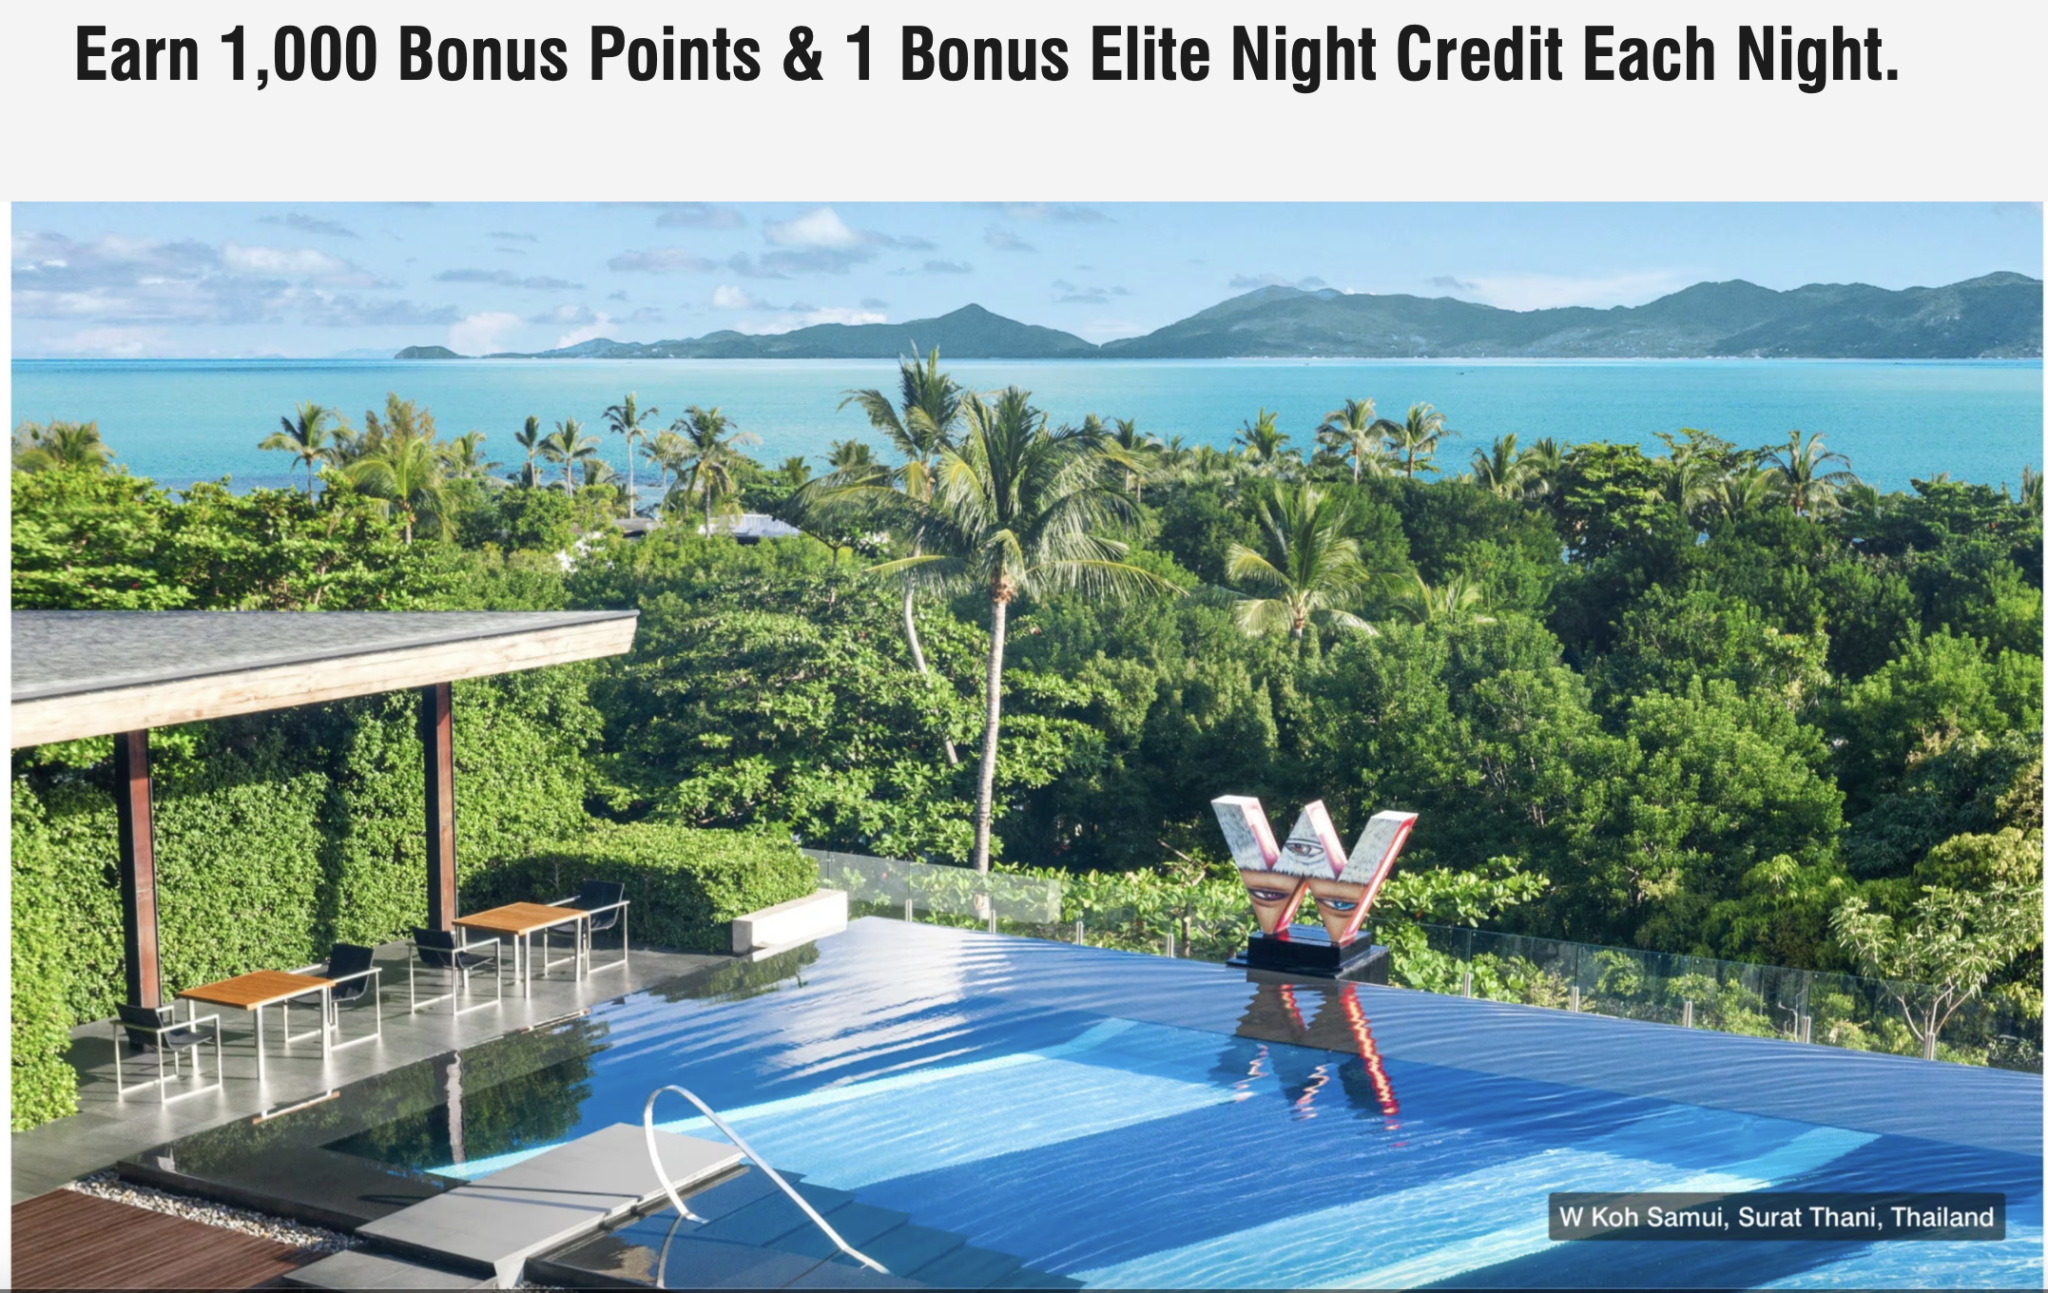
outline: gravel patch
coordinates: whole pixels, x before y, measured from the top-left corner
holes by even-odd
[[[314,1253],[331,1253],[355,1247],[358,1242],[351,1236],[257,1212],[122,1181],[111,1168],[85,1177],[65,1187],[88,1195],[278,1242]]]

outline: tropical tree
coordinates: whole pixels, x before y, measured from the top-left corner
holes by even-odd
[[[1125,495],[1103,483],[1101,451],[1082,430],[1048,430],[1044,413],[1031,405],[1028,393],[1012,385],[988,398],[966,397],[959,443],[940,454],[930,503],[921,504],[904,494],[898,506],[916,511],[900,528],[918,535],[921,552],[875,567],[877,573],[915,572],[920,581],[984,592],[991,608],[984,733],[977,794],[975,867],[988,871],[1001,708],[1001,687],[1009,607],[1020,596],[1076,587],[1102,597],[1123,596],[1146,588],[1171,589],[1164,579],[1123,560],[1128,548],[1109,531],[1135,519],[1135,507]]]
[[[574,473],[583,462],[597,456],[599,441],[583,432],[583,423],[574,417],[556,422],[556,430],[543,441],[540,452],[551,461],[561,464],[564,473],[563,482],[564,489],[573,494],[576,489]]]
[[[1344,608],[1354,603],[1372,576],[1351,529],[1350,512],[1343,502],[1306,483],[1281,493],[1277,501],[1261,498],[1259,508],[1263,552],[1235,542],[1226,550],[1225,573],[1230,581],[1257,591],[1240,593],[1235,612],[1239,627],[1251,636],[1283,631],[1300,640],[1311,620],[1321,620],[1338,627],[1373,632],[1367,623]]]
[[[431,441],[415,437],[401,440],[389,440],[352,463],[347,470],[347,479],[360,493],[384,501],[401,523],[405,544],[411,545],[416,524],[426,519],[437,523],[448,511],[442,461]]]
[[[363,452],[375,452],[388,444],[402,445],[413,440],[433,441],[438,436],[432,411],[411,400],[402,400],[393,392],[388,392],[383,416],[373,409],[365,412],[365,430],[361,445]]]
[[[658,409],[652,406],[642,409],[637,404],[636,392],[629,392],[622,402],[607,408],[605,414],[610,431],[625,438],[627,454],[626,506],[629,515],[634,513],[637,507],[637,496],[634,478],[635,449],[638,445],[645,442],[651,432],[645,422],[658,416]]]
[[[1517,461],[1523,468],[1522,496],[1528,499],[1548,497],[1556,488],[1563,469],[1564,453],[1562,445],[1553,437],[1543,437],[1534,441],[1518,455]]]
[[[81,466],[103,469],[108,461],[108,451],[100,437],[96,421],[81,423],[58,421],[40,424],[25,421],[17,427],[13,445],[12,461],[16,470],[30,472]]]
[[[1762,514],[1785,500],[1784,484],[1779,474],[1772,470],[1753,466],[1730,472],[1714,485],[1713,502],[1714,509],[1729,520]]]
[[[1820,434],[1807,438],[1795,428],[1786,444],[1772,451],[1765,461],[1777,475],[1787,500],[1798,515],[1805,516],[1828,513],[1834,510],[1838,491],[1856,479],[1848,469],[1849,461],[1844,455],[1824,449]]]
[[[1142,492],[1147,479],[1159,463],[1161,446],[1156,438],[1139,432],[1135,419],[1115,418],[1115,430],[1107,435],[1104,447],[1109,460],[1120,470],[1125,491],[1131,494],[1134,502],[1142,502]]]
[[[1381,430],[1391,451],[1401,462],[1405,475],[1412,480],[1417,470],[1436,471],[1431,462],[1443,439],[1458,434],[1446,425],[1445,417],[1429,403],[1411,405],[1404,420],[1399,424],[1383,418],[1376,424]]]
[[[525,420],[523,428],[513,436],[516,442],[526,450],[526,459],[520,483],[532,488],[539,484],[536,457],[545,453],[547,437],[537,416],[529,415]]]
[[[482,431],[472,430],[436,448],[450,476],[459,480],[477,480],[502,487],[504,483],[489,474],[502,463],[487,460],[482,446],[487,437]]]
[[[296,462],[303,464],[307,473],[307,496],[313,495],[315,466],[330,460],[333,448],[333,438],[328,423],[333,414],[330,409],[311,402],[303,402],[298,405],[295,416],[280,417],[281,430],[272,433],[259,443],[259,450],[289,452]]]
[[[1926,886],[1912,907],[1910,924],[1897,924],[1891,916],[1871,911],[1863,897],[1848,898],[1833,912],[1830,923],[1836,941],[1851,952],[1870,976],[1880,979],[1899,1006],[1908,1030],[1922,1043],[1922,1058],[1934,1060],[1940,1031],[1966,1003],[1976,998],[1992,975],[2041,946],[2041,885],[1998,884],[1977,893]]]
[[[670,427],[680,438],[672,468],[677,478],[672,491],[680,491],[684,497],[702,500],[707,532],[711,527],[715,513],[738,492],[735,470],[743,460],[740,448],[760,443],[752,433],[737,432],[732,422],[716,405],[708,409],[693,405]]]
[[[1286,447],[1289,437],[1277,429],[1277,415],[1261,407],[1255,420],[1247,419],[1233,437],[1233,445],[1242,449],[1246,463],[1255,474],[1270,476],[1279,474],[1286,461]]]
[[[835,487],[877,485],[889,479],[891,472],[874,454],[873,447],[863,440],[833,440],[827,455],[829,474],[821,488],[829,490]]]
[[[1382,444],[1382,435],[1378,429],[1375,401],[1371,397],[1360,399],[1347,399],[1342,407],[1328,412],[1316,432],[1318,442],[1339,458],[1351,462],[1354,484],[1368,474],[1381,475],[1391,466]]]
[[[1410,572],[1407,579],[1398,584],[1387,601],[1387,609],[1394,615],[1411,623],[1424,624],[1456,621],[1493,622],[1493,617],[1485,614],[1485,596],[1483,587],[1473,580],[1454,576],[1434,586],[1427,583],[1418,573]]]
[[[810,480],[812,473],[807,458],[801,455],[787,457],[776,469],[774,474],[791,488],[800,488]]]
[[[685,445],[683,438],[671,430],[662,430],[646,440],[642,446],[642,454],[657,469],[659,492],[665,499],[669,491],[669,476]]]
[[[1490,449],[1475,449],[1472,458],[1472,477],[1477,484],[1502,498],[1518,499],[1524,496],[1533,474],[1533,464],[1526,455],[1518,452],[1516,435],[1512,433],[1495,439]]]

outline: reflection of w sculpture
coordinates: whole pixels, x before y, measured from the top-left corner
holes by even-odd
[[[1285,841],[1277,843],[1260,801],[1250,796],[1223,796],[1211,802],[1250,897],[1261,931],[1269,937],[1283,937],[1305,897],[1314,894],[1319,918],[1333,946],[1342,947],[1356,938],[1370,909],[1417,819],[1416,813],[1384,811],[1375,815],[1347,855],[1322,800],[1307,804]]]

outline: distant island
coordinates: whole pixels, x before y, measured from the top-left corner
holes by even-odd
[[[899,324],[824,324],[766,336],[722,330],[696,338],[639,343],[598,338],[561,349],[484,358],[595,359],[663,358],[892,359],[912,349],[939,347],[948,359],[1499,358],[2039,359],[2042,355],[2043,282],[2018,273],[1997,273],[1941,287],[1889,290],[1862,284],[1813,284],[1780,293],[1742,280],[1698,284],[1637,307],[1507,310],[1455,299],[1266,287],[1235,297],[1144,336],[1096,345],[1065,331],[1014,321],[971,304],[941,316]],[[443,346],[410,346],[397,359],[462,358]]]

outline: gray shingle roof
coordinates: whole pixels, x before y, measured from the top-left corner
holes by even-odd
[[[35,700],[408,648],[513,635],[551,628],[634,617],[634,611],[534,612],[398,612],[12,611],[12,701]]]

